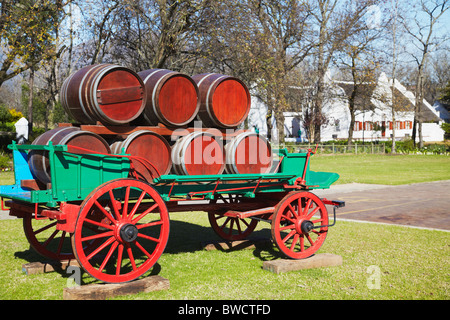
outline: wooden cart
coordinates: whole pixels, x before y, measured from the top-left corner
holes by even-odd
[[[345,206],[344,202],[322,199],[312,193],[313,189],[327,188],[339,178],[338,174],[310,171],[308,166],[313,151],[292,154],[283,149],[278,151],[279,161],[273,167],[273,173],[261,174],[231,174],[186,176],[169,174],[155,177],[152,181],[143,181],[134,178],[130,155],[77,154],[66,145],[53,145],[50,141],[49,145],[9,145],[14,157],[15,181],[13,185],[0,186],[0,196],[5,199],[11,215],[23,218],[24,232],[31,246],[40,254],[50,259],[59,260],[76,259],[85,271],[98,280],[109,283],[117,283],[131,281],[145,274],[157,261],[166,247],[170,229],[169,212],[186,211],[206,211],[213,230],[225,240],[240,240],[250,235],[260,221],[270,223],[273,242],[284,255],[293,259],[301,259],[313,255],[325,241],[329,228],[336,223],[335,208]],[[32,151],[46,152],[50,163],[51,183],[45,186],[39,186],[30,172],[27,161],[28,154]],[[334,219],[330,222],[326,204],[334,207]]]

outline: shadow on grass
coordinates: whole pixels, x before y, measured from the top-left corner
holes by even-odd
[[[204,250],[206,245],[214,246],[216,250],[224,252],[230,252],[244,250],[253,250],[253,255],[262,261],[268,261],[284,257],[275,247],[271,240],[270,225],[263,225],[263,229],[255,231],[247,238],[248,242],[238,242],[238,244],[232,244],[232,242],[224,240],[216,234],[211,227],[205,227],[190,223],[178,221],[171,221],[171,229],[168,243],[164,252],[173,254],[187,252],[192,252]],[[264,222],[259,222],[263,224]]]
[[[184,221],[170,220],[170,232],[168,242],[163,254],[166,253],[174,254],[200,251],[205,250],[205,244],[224,242],[213,230],[211,227],[206,227]],[[282,257],[271,241],[270,229],[266,226],[263,229],[255,231],[248,237],[249,242],[236,245],[230,245],[226,247],[217,246],[216,249],[225,252],[229,252],[243,250],[253,250],[253,255],[262,261],[274,260]],[[38,262],[45,264],[50,264],[54,267],[54,271],[60,273],[63,277],[67,278],[71,276],[63,266],[42,256],[35,251],[30,246],[27,250],[15,252],[15,257],[26,261],[29,263]],[[158,275],[161,270],[161,266],[157,263],[151,268],[150,275]],[[83,280],[83,284],[93,283],[97,280]],[[58,237],[54,240],[58,242]]]

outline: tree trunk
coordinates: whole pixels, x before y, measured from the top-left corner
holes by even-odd
[[[417,134],[418,132],[419,138],[419,148],[423,148],[422,124],[421,111],[421,106],[423,102],[423,77],[422,73],[423,65],[421,64],[418,69],[417,84],[416,88],[415,111],[414,121],[413,132],[413,138],[414,146],[416,146],[416,140]],[[416,132],[417,129],[417,133]]]
[[[349,99],[350,120],[349,128],[348,133],[348,140],[347,145],[349,146],[353,144],[352,139],[353,141],[353,133],[355,121],[354,103],[354,99],[350,98],[352,99]],[[352,94],[353,96],[353,93]]]
[[[278,135],[276,140],[278,140],[278,143],[279,145],[284,144],[285,135],[284,132],[284,122],[285,120],[284,115],[282,111],[275,111],[275,116],[276,124]]]
[[[268,109],[266,117],[267,133],[267,138],[270,142],[272,138],[272,116],[273,112],[271,107],[269,106],[268,105]]]
[[[33,127],[33,98],[34,78],[34,74],[35,72],[34,67],[31,67],[30,70],[29,83],[28,112],[28,121],[29,131],[29,135],[31,135]]]

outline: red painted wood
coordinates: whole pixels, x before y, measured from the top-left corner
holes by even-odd
[[[133,166],[136,171],[139,179],[143,179],[150,182],[160,174],[163,175],[169,173],[172,164],[171,157],[171,148],[165,138],[156,133],[146,130],[142,130],[130,134],[125,140],[116,142],[111,145],[111,151],[115,154],[121,153],[123,148],[125,148],[125,153],[134,156],[143,158],[150,162],[156,169],[156,170],[151,166],[149,170],[149,165],[133,158],[132,162]]]
[[[300,192],[296,191],[290,193],[283,198],[275,208],[273,217],[271,231],[273,240],[281,252],[288,257],[294,259],[301,259],[309,257],[317,251],[325,241],[328,230],[328,215],[326,207],[320,198],[309,192]],[[309,224],[320,228],[309,230],[305,228],[305,224]]]
[[[226,172],[229,173],[239,174],[256,173],[266,173],[270,171],[273,162],[272,157],[272,151],[269,142],[263,137],[255,133],[250,133],[246,132],[238,135],[229,142],[225,147],[226,153]]]
[[[198,90],[194,81],[187,75],[174,71],[162,69],[150,69],[138,73],[145,85],[148,95],[147,101],[143,116],[140,120],[139,124],[144,124],[157,125],[161,123],[167,126],[172,127],[184,126],[191,122],[197,114],[200,106],[198,99]]]
[[[67,113],[72,116],[75,120],[83,124],[93,124],[98,121],[108,125],[119,125],[128,123],[137,118],[142,112],[144,108],[146,99],[146,94],[143,83],[137,74],[131,70],[120,66],[105,64],[87,66],[79,70],[66,79],[61,88],[61,102]]]
[[[78,262],[85,271],[93,277],[101,281],[109,283],[119,283],[131,281],[143,275],[153,267],[164,251],[169,237],[170,224],[168,211],[164,201],[156,190],[147,183],[132,179],[116,179],[103,184],[94,190],[90,194],[81,205],[81,209],[76,222],[75,231],[72,236],[72,247]],[[94,241],[94,244],[87,246],[92,235],[105,241]],[[123,194],[123,198],[117,199],[114,194]],[[100,209],[99,202],[104,207]],[[142,195],[139,199],[136,195]],[[131,190],[135,192],[127,192]]]
[[[160,91],[159,98],[159,106],[162,114],[167,121],[174,124],[184,124],[189,122],[193,119],[193,115],[196,115],[198,111],[198,96],[196,87],[190,79],[180,76],[173,76],[165,82]]]
[[[173,168],[175,173],[183,175],[209,175],[220,174],[223,172],[225,164],[224,158],[224,154],[222,146],[212,135],[206,133],[194,132],[184,137],[179,139],[176,144],[172,148],[172,154]]]
[[[228,79],[221,82],[217,87],[214,92],[212,100],[212,110],[218,122],[232,126],[239,124],[247,117],[249,105],[249,97],[247,94],[246,88],[239,82],[232,79]]]
[[[213,73],[194,75],[192,78],[197,84],[199,90],[200,104],[199,116],[205,127],[235,128],[247,118],[251,103],[251,99],[248,89],[244,83],[240,80],[231,76]]]

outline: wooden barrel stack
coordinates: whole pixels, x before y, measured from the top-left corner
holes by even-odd
[[[198,96],[198,89],[195,83],[189,76],[173,71],[162,69],[151,69],[137,73],[143,81],[146,90],[149,95],[140,122],[149,125],[157,125],[161,123],[169,127],[177,127],[184,126],[191,122],[196,116],[198,112],[200,103]]]
[[[243,82],[236,78],[230,76],[214,73],[206,73],[193,76],[192,78],[196,83],[199,88],[201,105],[200,110],[198,115],[204,125],[208,127],[231,128],[235,128],[241,124],[247,117],[250,109],[250,96],[249,91]]]
[[[57,128],[46,132],[36,139],[32,144],[64,144],[76,146],[72,151],[78,153],[94,153],[131,154],[135,177],[151,182],[154,177],[170,173],[182,175],[206,175],[221,174],[266,173],[270,171],[272,164],[272,151],[269,143],[262,135],[247,131],[225,136],[216,134],[225,130],[236,129],[247,118],[250,108],[250,96],[248,88],[241,80],[231,76],[215,73],[205,73],[192,76],[165,69],[152,69],[136,72],[121,66],[110,64],[98,64],[84,67],[70,75],[63,83],[60,96],[62,106],[77,124]],[[47,184],[51,181],[47,155],[43,152],[31,151],[29,159],[29,165],[37,180]],[[175,141],[171,141],[175,135],[161,133],[160,128],[172,133],[179,129],[189,129]],[[103,134],[93,129],[98,127],[107,128],[111,133]],[[201,121],[201,129],[192,127],[195,121]]]
[[[131,70],[120,66],[108,64],[98,64],[84,67],[67,78],[62,85],[60,94],[61,98],[61,102],[67,113],[80,123],[92,124],[98,121],[108,125],[119,125],[126,124],[138,117],[142,112],[145,106],[146,94],[143,83],[139,76]]]
[[[225,156],[223,150],[222,145],[211,133],[207,132],[195,131],[177,140],[172,149],[172,156],[174,173],[181,175],[208,175],[219,174],[223,172],[225,165]]]
[[[35,139],[32,144],[35,145],[48,145],[51,140],[54,145],[66,145],[75,147],[73,148],[69,148],[69,152],[80,154],[90,154],[89,150],[95,150],[100,153],[105,154],[110,154],[110,147],[106,141],[100,136],[92,132],[81,130],[76,127],[59,127],[54,129],[47,131]],[[28,164],[33,175],[42,183],[46,184],[51,183],[51,178],[50,165],[47,151],[31,150],[28,157]]]

